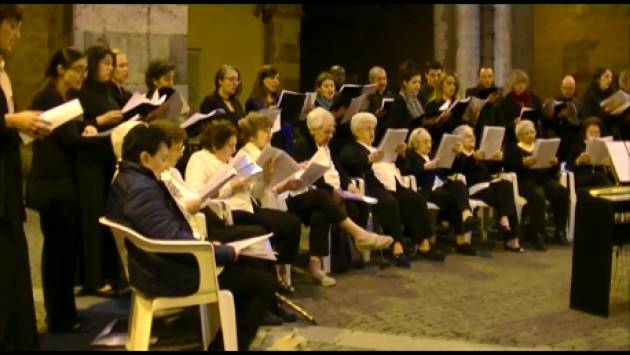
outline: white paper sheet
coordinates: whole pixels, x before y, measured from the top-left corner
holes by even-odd
[[[602,165],[605,159],[609,156],[607,148],[605,142],[613,140],[613,137],[610,136],[606,137],[596,138],[586,141],[586,152],[590,157],[591,165]]]
[[[454,151],[454,147],[456,143],[460,142],[461,139],[459,135],[447,134],[443,134],[440,144],[435,155],[434,159],[439,159],[437,162],[437,168],[442,168],[449,169],[452,165],[456,155]]]
[[[39,118],[50,123],[51,131],[70,121],[77,118],[82,115],[84,111],[80,103],[79,99],[75,99],[50,109],[40,114]],[[23,143],[26,145],[32,142],[35,138],[34,136],[21,132],[18,133],[22,139]]]
[[[396,160],[397,156],[395,150],[397,146],[404,143],[407,136],[409,130],[405,128],[403,129],[391,129],[391,128],[387,130],[377,149],[383,151],[384,155],[382,161],[387,161],[392,162]]]
[[[627,146],[629,142],[617,141],[609,142],[611,141],[605,143],[612,162],[615,175],[620,183],[630,183],[630,155],[629,150],[630,146]]]
[[[479,150],[483,151],[485,155],[485,159],[491,159],[496,152],[501,149],[503,143],[505,132],[505,127],[495,126],[485,126],[483,131]]]
[[[553,138],[549,139],[537,139],[535,143],[534,151],[532,156],[536,158],[536,163],[529,168],[536,169],[540,169],[547,168],[551,167],[550,162],[556,156],[557,152],[560,142],[560,138]]]

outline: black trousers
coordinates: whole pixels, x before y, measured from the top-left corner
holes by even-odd
[[[501,180],[496,182],[492,182],[488,188],[479,191],[473,195],[471,195],[471,198],[480,200],[497,210],[497,218],[507,217],[509,221],[511,230],[514,231],[518,230],[519,225],[514,198],[513,187],[512,183],[506,180]]]
[[[372,186],[368,187],[369,195],[378,199],[378,203],[373,207],[374,215],[382,229],[384,233],[390,235],[396,242],[402,242],[403,230],[403,226],[414,242],[419,243],[424,239],[431,237],[434,233],[429,217],[426,198],[423,195],[401,186],[397,184],[396,192],[389,191],[381,186]]]
[[[0,220],[0,350],[37,350],[39,347],[34,304],[30,272],[28,247],[22,225],[22,218],[17,216],[17,211],[9,211],[9,215],[13,214],[10,220]]]
[[[288,211],[300,217],[303,223],[310,226],[309,242],[310,248],[310,255],[315,256],[327,256],[329,253],[329,246],[328,237],[330,225],[339,223],[348,218],[348,214],[339,204],[335,202],[330,192],[322,189],[314,189],[293,197],[290,197],[286,200]]]
[[[226,266],[218,278],[220,288],[230,290],[234,297],[235,302],[238,345],[238,350],[247,350],[250,344],[253,340],[259,327],[262,323],[266,312],[270,307],[275,298],[274,293],[276,289],[276,285],[275,277],[266,271],[248,265],[244,265],[238,261],[236,263]]]
[[[40,224],[44,239],[42,258],[42,274],[44,303],[46,311],[46,318],[49,331],[68,331],[77,320],[77,313],[74,294],[74,279],[79,251],[80,229],[79,211],[74,198],[65,198],[52,201],[40,208]],[[111,260],[114,264],[117,260]]]
[[[278,252],[277,263],[282,264],[294,264],[298,251],[301,232],[301,222],[299,218],[291,213],[282,211],[264,208],[256,208],[253,214],[246,211],[236,210],[231,212],[236,225],[244,224],[261,226],[267,233],[271,232],[275,234],[272,238],[272,242],[274,249]]]
[[[262,235],[268,233],[265,228],[257,225],[226,225],[211,209],[206,207],[200,212],[203,212],[206,218],[206,223],[208,239],[225,243]]]
[[[455,234],[463,234],[463,227],[462,214],[464,210],[470,209],[468,193],[467,189],[464,183],[460,181],[447,180],[443,185],[436,189],[431,191],[425,190],[421,190],[425,197],[431,202],[435,204],[442,210],[447,211],[448,215],[449,223]]]
[[[549,179],[543,184],[531,180],[519,181],[519,193],[527,200],[527,204],[524,208],[525,214],[530,220],[529,226],[533,232],[544,235],[545,225],[545,199],[549,200],[553,211],[556,230],[564,229],[567,225],[569,202],[569,192],[555,179]]]

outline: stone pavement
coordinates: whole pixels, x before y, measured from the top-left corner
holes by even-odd
[[[523,254],[508,253],[497,247],[486,257],[472,257],[450,254],[445,263],[414,261],[410,269],[389,268],[381,269],[373,265],[336,276],[338,285],[325,289],[310,283],[297,268],[292,275],[298,292],[290,298],[316,317],[318,325],[314,326],[302,320],[279,327],[264,327],[251,348],[264,350],[276,338],[294,328],[309,341],[308,348],[312,350],[450,350],[566,349],[583,350],[630,350],[630,249],[622,250],[614,265],[610,315],[607,319],[568,309],[571,272],[571,247],[551,246],[547,252],[528,251]],[[117,326],[120,331],[125,330],[128,299],[115,300],[92,297],[77,297],[82,316],[90,320],[93,329],[89,334],[69,335],[43,335],[42,342],[44,349],[71,350],[96,349],[89,344],[103,327],[117,317],[121,319]],[[198,310],[191,308],[179,313],[160,317],[155,320],[153,335],[159,338],[152,349],[161,350],[201,349]],[[35,223],[37,216],[29,212],[27,231],[31,245],[31,256],[39,323],[43,318],[44,312],[41,306],[41,285],[37,255],[41,255],[41,236]]]

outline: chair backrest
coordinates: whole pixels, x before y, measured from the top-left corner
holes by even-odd
[[[130,228],[112,221],[103,216],[98,221],[111,229],[124,270],[126,276],[129,281],[128,253],[126,243],[127,240],[143,251],[150,253],[171,254],[191,254],[196,258],[199,269],[199,285],[197,293],[201,293],[216,292],[218,296],[219,288],[217,278],[218,274],[214,256],[214,248],[211,242],[190,240],[173,240],[151,239],[145,237]]]

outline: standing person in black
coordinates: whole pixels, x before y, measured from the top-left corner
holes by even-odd
[[[532,92],[528,90],[529,83],[529,79],[526,73],[520,69],[515,69],[510,72],[506,81],[506,87],[509,91],[499,102],[497,115],[498,117],[498,123],[506,128],[505,136],[506,144],[516,144],[517,140],[515,134],[515,125],[521,120],[520,116],[522,107],[532,108],[536,111],[533,112],[534,117],[531,121],[534,123],[537,132],[542,132],[542,104],[540,99]]]
[[[139,125],[129,131],[124,140],[120,172],[113,181],[108,200],[106,215],[112,220],[132,228],[139,233],[148,237],[168,239],[194,240],[193,232],[165,185],[160,179],[161,173],[168,168],[169,140],[165,133],[158,128]],[[238,344],[239,350],[247,350],[263,320],[265,312],[270,307],[276,287],[276,281],[269,273],[244,264],[245,256],[241,256],[230,246],[213,241],[214,246],[215,264],[225,267],[218,276],[219,288],[230,290],[234,295]],[[193,294],[199,288],[199,270],[195,259],[190,255],[178,255],[147,253],[132,245],[128,245],[128,253],[130,278],[134,287],[145,294],[166,297],[175,297]],[[213,349],[222,342],[218,335],[209,347]]]
[[[591,164],[591,158],[586,151],[586,144],[588,140],[601,137],[602,124],[598,117],[592,117],[587,119],[583,122],[579,141],[575,142],[570,148],[566,164],[567,169],[574,172],[575,184],[576,189],[580,189],[600,187],[612,186],[613,182],[608,170],[610,166],[610,160],[607,160],[604,165],[600,165],[596,166]]]
[[[392,256],[396,265],[400,267],[410,267],[409,257],[404,253],[403,242],[403,224],[406,235],[410,236],[414,245],[413,252],[414,256],[425,256],[431,259],[443,261],[445,256],[432,250],[429,241],[434,235],[429,218],[426,199],[420,194],[413,191],[402,182],[402,176],[399,170],[393,162],[383,161],[384,153],[373,147],[377,119],[372,113],[362,112],[354,115],[351,122],[351,126],[355,139],[343,149],[339,158],[341,168],[345,173],[353,176],[362,177],[365,181],[367,195],[376,197],[378,201],[373,210],[376,219],[384,232],[392,236],[394,240],[392,247]],[[403,153],[406,145],[402,144],[397,148],[399,155]]]
[[[481,110],[481,111],[475,113],[470,123],[474,130],[474,134],[479,138],[482,134],[485,126],[494,126],[498,125],[497,118],[497,104],[501,98],[498,89],[495,85],[493,68],[489,67],[480,67],[478,73],[478,85],[475,87],[467,89],[465,93],[465,97],[473,96],[478,98],[488,100]],[[497,90],[488,92],[487,91],[495,89]]]
[[[0,179],[0,351],[35,350],[39,347],[32,287],[29,264],[29,253],[23,226],[26,217],[23,203],[20,146],[20,138],[17,132],[42,137],[51,133],[47,122],[39,118],[40,112],[32,111],[14,112],[13,92],[10,80],[5,70],[4,57],[12,52],[14,43],[19,39],[23,13],[22,6],[14,4],[1,4],[0,9]]]
[[[611,115],[602,108],[599,103],[615,93],[616,88],[613,82],[613,75],[611,70],[607,68],[598,68],[595,73],[591,82],[581,100],[580,116],[584,119],[595,116],[602,120],[603,129],[602,134],[605,136],[611,135],[616,139],[620,138],[620,132],[618,122],[618,118]]]
[[[215,118],[226,118],[238,128],[238,121],[245,116],[244,110],[238,98],[238,96],[242,90],[242,82],[239,70],[230,65],[224,65],[216,72],[214,82],[215,90],[212,94],[205,97],[200,106],[199,112],[205,114],[217,109],[223,109],[226,113]]]
[[[328,71],[333,77],[334,79],[336,93],[337,91],[338,93],[341,88],[346,82],[346,70],[343,66],[339,65],[333,65]]]
[[[120,107],[123,107],[131,97],[132,93],[125,89],[124,85],[129,75],[129,71],[128,58],[126,54],[116,49],[112,49],[114,64],[114,70],[111,81],[112,94]]]
[[[376,90],[373,94],[368,96],[369,105],[367,111],[377,116],[378,122],[376,129],[374,144],[378,146],[387,128],[388,109],[381,108],[383,105],[383,100],[387,98],[393,98],[393,94],[387,89],[388,83],[387,78],[387,74],[384,68],[377,66],[371,68],[368,74],[370,84],[376,85]]]
[[[430,99],[434,94],[436,88],[437,88],[439,81],[444,69],[441,63],[436,61],[430,61],[426,63],[425,76],[426,81],[418,94],[418,98],[423,107],[426,107],[426,105]]]
[[[621,138],[624,140],[630,140],[630,109],[626,109],[621,115],[620,119],[620,128]],[[620,71],[619,80],[619,86],[626,94],[630,95],[630,68]]]
[[[532,157],[536,138],[536,131],[533,122],[526,120],[518,122],[515,128],[518,143],[508,143],[505,150],[504,161],[505,170],[517,174],[520,195],[524,197],[527,201],[524,211],[524,219],[530,221],[523,223],[526,235],[536,250],[545,251],[545,200],[550,200],[555,222],[555,228],[554,239],[561,244],[567,245],[566,231],[569,203],[569,191],[558,182],[559,162],[556,156],[550,161],[551,167],[540,169],[531,168],[536,162],[536,158]]]
[[[82,131],[84,135],[96,134],[95,126],[85,126],[85,122],[71,121],[59,127],[49,137],[33,142],[33,159],[27,186],[27,205],[39,212],[41,229],[44,237],[42,257],[42,273],[44,302],[48,332],[66,332],[78,330],[80,326],[78,319],[74,295],[74,282],[80,244],[80,217],[74,165],[76,149],[80,149]],[[83,52],[75,48],[69,47],[58,51],[52,58],[46,71],[47,83],[36,95],[32,104],[32,109],[43,111],[56,107],[70,100],[81,87],[87,70],[87,60]]]
[[[486,157],[483,151],[475,151],[476,139],[473,129],[467,125],[461,125],[455,129],[453,133],[461,136],[462,149],[455,159],[452,170],[465,176],[470,198],[479,199],[497,210],[498,228],[506,250],[514,252],[524,252],[519,243],[520,230],[513,190],[513,183],[503,179],[493,179],[491,174],[499,172],[502,166],[503,153],[500,149],[492,157]]]
[[[411,130],[420,125],[421,119],[425,114],[425,110],[418,99],[418,95],[421,85],[421,73],[415,69],[413,62],[407,61],[400,66],[400,87],[399,92],[395,95],[395,99],[390,108],[387,120],[388,125],[387,128],[407,128]]]
[[[546,131],[545,137],[558,137],[562,139],[559,147],[557,156],[560,161],[565,161],[567,158],[568,151],[575,143],[579,141],[580,129],[580,122],[578,110],[579,105],[575,98],[576,85],[575,80],[571,75],[567,75],[563,79],[561,83],[559,95],[552,99],[548,99],[543,106],[543,127]],[[554,109],[553,100],[565,103],[564,107],[560,109]]]
[[[117,253],[110,231],[97,221],[103,214],[107,195],[115,168],[115,157],[109,137],[94,137],[92,144],[79,148],[76,154],[76,164],[78,184],[78,192],[81,215],[82,254],[81,258],[82,284],[84,293],[111,294],[120,276]],[[113,55],[109,49],[101,46],[95,46],[86,49],[88,64],[87,77],[80,90],[78,96],[83,107],[85,123],[96,127],[99,131],[108,130],[122,121],[123,117],[118,103],[111,94],[110,86],[113,70]]]
[[[452,117],[451,113],[447,111],[444,106],[451,106],[455,100],[459,99],[459,91],[460,85],[458,77],[454,72],[446,71],[441,75],[433,96],[429,100],[425,107],[426,114],[422,121],[422,126],[428,130],[431,135],[433,141],[440,143],[443,134],[451,132],[456,127],[463,123],[462,117]]]

